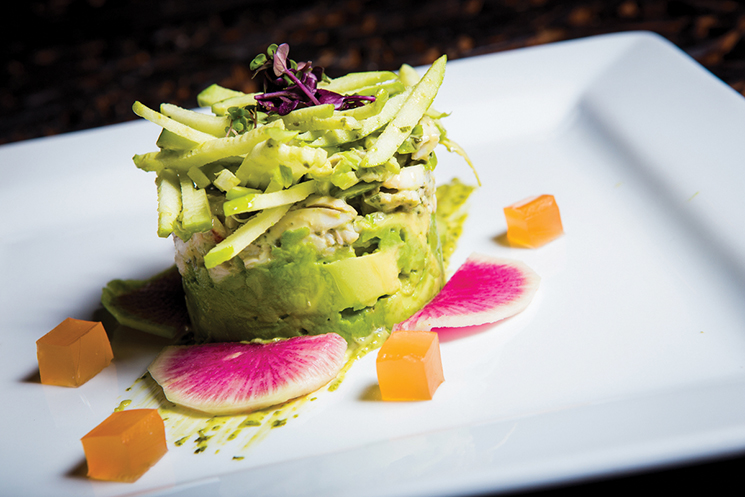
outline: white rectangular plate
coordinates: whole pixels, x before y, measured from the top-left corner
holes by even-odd
[[[443,335],[441,348],[446,379],[431,402],[391,403],[369,400],[376,383],[373,353],[353,366],[342,385],[251,449],[242,461],[227,454],[193,454],[193,447],[169,445],[169,453],[135,484],[95,482],[80,475],[85,461],[79,439],[111,413],[165,341],[145,335],[111,337],[117,354],[111,366],[77,390],[39,384],[34,341],[68,316],[89,320],[99,304],[100,288],[113,278],[145,278],[172,264],[172,241],[157,239],[154,176],[135,169],[130,157],[155,149],[158,128],[144,121],[1,146],[0,328],[2,332],[0,371],[4,436],[0,468],[3,495],[356,495],[457,495],[522,488],[745,451],[745,194],[745,139],[745,100],[670,44],[655,35],[631,32],[451,62],[435,107],[453,114],[445,120],[449,135],[468,150],[485,185],[474,195],[453,268],[472,251],[523,260],[542,276],[541,288],[531,306],[517,317],[459,336]],[[566,235],[538,250],[520,249],[505,245],[503,207],[528,196],[553,193],[561,209]],[[461,159],[442,150],[437,175],[473,181]]]

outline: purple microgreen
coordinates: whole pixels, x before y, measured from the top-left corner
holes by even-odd
[[[335,92],[323,89],[317,89],[316,93],[318,96],[318,100],[323,104],[333,104],[335,109],[339,109],[343,105],[344,101],[344,96]]]
[[[344,110],[359,107],[365,104],[365,102],[375,102],[375,96],[350,95],[344,97],[344,103],[340,110]]]
[[[283,42],[277,49],[274,55],[273,60],[273,69],[276,76],[279,77],[287,73],[287,59],[289,52],[289,45]]]
[[[295,75],[290,72],[285,73],[298,87],[311,101],[315,105],[320,105],[320,103],[312,93]]]
[[[288,58],[290,49],[288,44],[284,43],[280,45],[270,45],[265,55],[261,54],[255,58],[250,65],[255,77],[263,72],[264,78],[264,93],[256,96],[258,109],[268,112],[275,112],[281,115],[285,115],[295,109],[325,104],[333,104],[336,110],[344,110],[354,108],[375,100],[375,97],[352,95],[346,96],[327,90],[317,88],[318,81],[328,80],[322,67],[314,67],[310,61],[298,63]]]
[[[365,102],[373,102],[376,97],[353,95],[346,96],[324,89],[318,89],[316,93],[321,104],[333,104],[336,111],[337,110],[345,110],[355,108],[364,105]]]

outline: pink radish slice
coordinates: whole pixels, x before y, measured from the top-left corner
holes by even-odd
[[[347,346],[346,340],[334,332],[323,335],[302,336],[268,343],[250,343],[232,342],[187,346],[170,346],[165,348],[148,368],[152,377],[163,389],[167,399],[178,405],[217,415],[244,413],[281,403],[317,390],[334,378],[344,365]]]
[[[493,257],[474,253],[458,269],[439,293],[430,302],[408,319],[396,325],[393,330],[429,330],[442,327],[461,327],[478,325],[495,322],[514,315],[525,309],[532,299],[539,285],[540,277],[523,262]]]

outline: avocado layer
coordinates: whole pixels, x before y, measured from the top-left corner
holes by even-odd
[[[308,229],[286,231],[273,249],[269,262],[246,269],[236,257],[229,274],[216,282],[198,258],[188,260],[182,272],[187,305],[197,341],[237,341],[336,332],[349,341],[365,337],[377,328],[388,327],[407,318],[433,297],[444,285],[444,275],[440,243],[434,216],[421,207],[407,212],[373,213],[358,219],[360,237],[353,245],[340,250],[331,258],[321,258],[317,249],[306,239]]]

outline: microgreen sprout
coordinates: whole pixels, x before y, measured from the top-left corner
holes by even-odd
[[[260,110],[285,115],[298,108],[327,104],[333,104],[336,110],[344,110],[354,108],[376,100],[373,96],[343,95],[317,87],[318,82],[326,78],[322,67],[314,67],[310,61],[298,63],[288,58],[290,45],[284,44],[279,45],[273,44],[268,47],[267,52],[257,55],[251,62],[249,67],[254,73],[254,77],[263,74],[264,78],[263,85],[264,93],[256,96],[257,105]]]
[[[232,107],[228,108],[228,117],[230,121],[229,126],[225,128],[226,136],[234,136],[245,132],[256,127],[258,119],[258,112],[255,106],[250,107]]]

